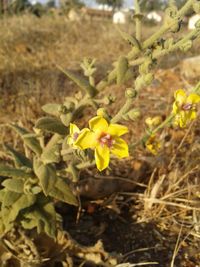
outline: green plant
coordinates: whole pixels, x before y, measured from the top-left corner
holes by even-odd
[[[154,75],[153,71],[157,64],[157,60],[161,57],[177,50],[186,51],[191,48],[193,40],[200,36],[200,22],[198,21],[195,29],[177,40],[175,35],[180,29],[182,19],[186,12],[193,8],[196,12],[200,10],[200,1],[189,0],[179,11],[172,1],[166,10],[164,23],[157,32],[142,42],[142,15],[138,1],[135,0],[136,12],[134,17],[136,24],[136,36],[132,36],[121,30],[119,32],[123,39],[130,44],[130,50],[128,54],[120,57],[114,64],[113,70],[109,71],[105,78],[97,83],[95,77],[96,72],[95,59],[84,59],[81,65],[84,74],[83,76],[58,66],[60,70],[65,73],[82,91],[73,97],[66,97],[62,104],[49,103],[41,108],[49,115],[39,119],[36,123],[32,133],[16,124],[8,124],[22,139],[24,146],[24,153],[20,152],[9,145],[4,144],[5,152],[13,159],[12,163],[6,163],[0,166],[1,183],[0,198],[1,205],[0,218],[0,232],[3,238],[15,226],[29,231],[36,230],[38,234],[44,233],[55,239],[60,228],[59,217],[55,210],[55,202],[60,201],[73,205],[78,205],[78,196],[74,191],[74,186],[79,178],[81,170],[95,165],[93,152],[98,153],[97,146],[85,146],[79,140],[84,140],[86,133],[96,132],[100,129],[98,124],[87,129],[73,131],[74,122],[78,122],[86,108],[92,108],[96,120],[100,120],[124,129],[123,133],[127,132],[127,127],[117,124],[123,120],[135,122],[139,115],[139,110],[134,107],[134,102],[142,89],[153,81]],[[189,116],[184,117],[184,123],[180,122],[180,118],[183,122],[183,114],[177,118],[182,107],[176,97],[175,110],[163,122],[152,123],[140,140],[133,144],[129,144],[129,153],[133,153],[136,145],[143,144],[155,153],[159,145],[152,144],[155,135],[164,127],[173,123],[175,117],[181,127],[195,117]],[[113,97],[100,94],[105,88],[114,83],[120,86],[132,83],[132,87],[128,87],[125,92],[125,102],[116,114],[109,114],[105,107],[114,101]],[[106,146],[106,153],[110,151],[119,134],[108,132],[100,138],[102,147]],[[184,97],[184,103],[187,107],[183,112],[191,112],[190,108],[196,108],[195,103],[188,103],[190,98]],[[199,84],[193,90],[196,96],[199,92]],[[108,162],[102,167],[97,162],[97,167],[102,171]],[[171,38],[165,37],[165,33],[173,33]],[[137,79],[133,75],[133,70],[137,70]],[[74,138],[74,142],[69,141],[69,137]]]

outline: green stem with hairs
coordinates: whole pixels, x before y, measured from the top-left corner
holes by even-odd
[[[133,99],[131,98],[127,98],[125,103],[115,116],[111,119],[111,123],[116,123],[121,120],[123,119],[123,115],[127,113],[130,109],[132,105],[133,101]]]
[[[200,35],[200,29],[195,29],[192,31],[184,37],[184,38],[177,42],[173,45],[167,49],[166,49],[159,51],[155,51],[152,56],[154,60],[155,59],[159,59],[159,58],[164,56],[179,49],[182,44],[187,41],[192,39],[198,35],[199,33]],[[144,57],[142,57],[137,59],[133,61],[132,61],[129,63],[131,67],[139,65],[145,62],[146,58]]]
[[[141,39],[141,18],[137,18],[135,19],[136,21],[136,38],[139,42]],[[135,13],[136,15],[140,14],[140,5],[138,0],[135,0]]]
[[[173,27],[176,22],[174,21],[171,22],[171,23],[164,25],[155,33],[145,41],[143,43],[141,46],[142,46],[142,51],[149,47],[164,34]],[[100,85],[101,82],[98,83],[96,87],[97,87],[98,91],[102,91],[103,89],[109,85],[115,80],[116,74],[116,68],[114,68],[114,69],[110,71],[108,75],[110,75],[110,73],[113,73],[112,81],[110,80],[109,82],[108,77],[106,78],[104,78],[104,83]],[[177,16],[180,17],[184,16],[185,13],[191,8],[194,1],[195,0],[188,0],[182,8],[178,11]],[[141,52],[137,47],[133,47],[131,51],[129,52],[127,56],[126,56],[128,60],[132,60],[136,58]]]

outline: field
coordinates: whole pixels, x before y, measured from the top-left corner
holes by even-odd
[[[73,263],[69,261],[67,265],[55,264],[46,262],[41,266],[104,266],[91,261],[98,254],[110,253],[114,257],[118,259],[121,267],[141,266],[178,267],[200,267],[200,195],[199,178],[200,174],[199,117],[185,129],[169,127],[161,131],[163,147],[161,151],[155,156],[150,153],[141,145],[136,147],[133,154],[127,159],[112,161],[110,168],[100,174],[94,167],[82,170],[77,186],[80,193],[81,205],[78,209],[66,204],[60,204],[56,206],[58,213],[62,215],[64,229],[70,234],[71,238],[84,247],[87,260],[82,260],[79,254],[75,251],[69,253]],[[74,95],[79,89],[59,68],[71,70],[81,73],[80,63],[84,57],[96,58],[96,82],[100,81],[112,67],[112,63],[121,55],[126,55],[131,46],[121,38],[116,26],[108,21],[85,21],[69,22],[64,16],[54,15],[39,18],[26,14],[26,15],[0,19],[0,125],[1,129],[0,142],[0,163],[11,160],[5,153],[4,143],[13,144],[15,148],[23,149],[22,145],[16,134],[7,127],[7,123],[14,122],[31,130],[38,118],[45,115],[41,108],[45,103],[62,103],[65,97]],[[137,142],[144,131],[145,119],[150,116],[160,115],[164,119],[171,112],[174,92],[178,89],[190,88],[198,82],[198,77],[191,79],[185,77],[181,68],[181,61],[185,58],[198,55],[200,46],[200,40],[196,40],[188,52],[175,52],[160,59],[157,67],[154,71],[155,78],[152,84],[144,88],[135,102],[135,107],[139,108],[141,112],[140,117],[134,122],[124,122],[129,128],[127,142]],[[125,88],[132,86],[129,82],[125,85],[108,85],[100,95],[112,95],[116,96],[116,101],[107,108],[112,115],[123,105]],[[7,265],[2,265],[5,261],[5,251],[1,247],[2,264],[0,259],[1,266],[17,266],[15,252],[13,257],[8,259]],[[89,119],[96,115],[90,108],[77,122],[81,125],[86,124]],[[145,26],[143,33],[144,39],[158,30],[158,26]],[[132,23],[120,26],[121,30],[134,34],[136,29]],[[98,240],[103,241],[104,253],[96,244]],[[178,36],[185,35],[186,28]],[[105,266],[112,266],[105,262]]]

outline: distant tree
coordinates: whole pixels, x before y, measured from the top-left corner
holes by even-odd
[[[29,12],[30,12],[35,15],[35,16],[39,18],[43,16],[46,12],[47,11],[45,7],[40,3],[35,3],[37,4],[32,5],[29,10]]]
[[[114,10],[117,8],[123,7],[122,6],[124,2],[124,0],[96,0],[96,1],[98,4],[107,5],[111,7],[112,7],[113,11]]]
[[[46,4],[46,7],[49,8],[54,8],[55,6],[55,1],[53,0],[48,0]]]
[[[166,6],[165,1],[161,0],[142,0],[140,1],[139,1],[142,11],[144,11],[148,12],[154,10],[163,10],[165,7]]]
[[[78,9],[84,6],[84,3],[80,0],[60,0],[60,2],[61,8],[62,8],[66,10],[74,9]]]
[[[11,14],[18,14],[28,9],[31,5],[29,1],[27,0],[15,0],[13,1],[8,1],[9,5],[8,3],[8,12]]]
[[[164,10],[168,5],[170,1],[168,0],[140,0],[139,3],[140,1],[141,8],[142,10],[148,12],[148,11],[157,10]],[[174,0],[175,5],[179,8],[184,5],[184,3],[188,0]]]
[[[179,8],[184,5],[187,0],[176,0],[175,3],[176,1],[176,6]]]

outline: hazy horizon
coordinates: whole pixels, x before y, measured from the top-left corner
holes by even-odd
[[[83,0],[84,3],[89,6],[93,7],[99,5],[95,2],[97,1],[91,0]],[[124,5],[122,6],[126,7],[130,7],[133,6],[134,0],[124,0]]]

